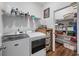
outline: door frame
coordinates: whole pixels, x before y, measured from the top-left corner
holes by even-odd
[[[60,8],[56,10],[54,10],[53,15],[53,20],[54,18],[53,25],[54,23],[53,32],[53,51],[55,51],[56,50],[55,45],[55,14],[56,12],[64,9],[71,6],[71,3],[70,5]]]

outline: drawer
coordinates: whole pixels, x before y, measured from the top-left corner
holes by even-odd
[[[73,50],[75,50],[76,47],[71,45],[70,44],[70,49]]]
[[[70,48],[70,45],[65,43],[64,44],[65,49],[66,48]]]
[[[65,43],[64,42],[64,47],[67,48],[71,50],[75,50],[77,48],[75,46]]]

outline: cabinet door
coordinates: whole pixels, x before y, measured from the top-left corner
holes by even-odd
[[[21,39],[19,40],[11,41],[4,43],[3,42],[3,46],[5,46],[7,48],[3,50],[2,55],[5,56],[26,56],[24,55],[28,56],[29,54],[29,40],[27,39]]]
[[[73,13],[73,9],[74,10],[71,6],[69,7],[68,7],[56,12],[55,15],[55,19],[58,20],[63,20],[64,19],[64,15],[69,13]]]

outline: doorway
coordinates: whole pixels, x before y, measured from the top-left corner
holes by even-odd
[[[54,55],[63,56],[70,56],[78,54],[77,53],[77,3],[75,2],[73,3],[72,3],[68,6],[64,7],[54,11],[54,15],[55,23],[54,21],[55,26],[54,24],[55,31],[54,29],[55,35],[54,33],[55,37],[55,42],[54,40],[55,44],[55,50]]]

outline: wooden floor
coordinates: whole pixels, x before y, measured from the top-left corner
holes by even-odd
[[[65,48],[62,44],[56,43],[56,51],[55,52],[51,51],[49,51],[47,52],[47,56],[76,56],[76,52],[69,49]]]

